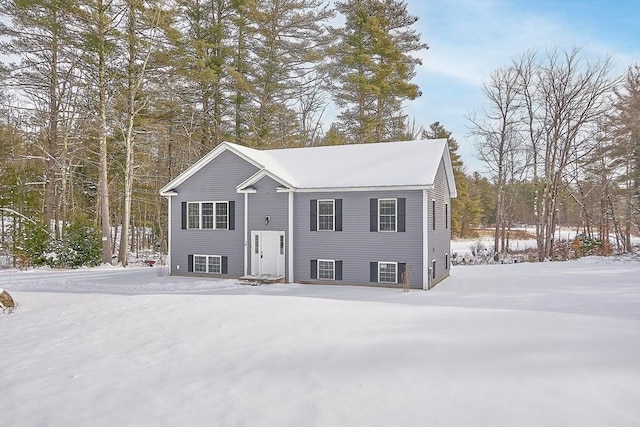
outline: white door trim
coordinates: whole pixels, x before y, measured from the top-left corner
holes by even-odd
[[[285,264],[286,244],[284,231],[271,231],[255,230],[251,232],[251,275],[267,275],[280,276],[284,277],[285,273]]]

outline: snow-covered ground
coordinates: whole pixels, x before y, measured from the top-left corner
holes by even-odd
[[[640,260],[636,258],[589,258],[569,262],[453,267],[452,276],[430,291],[287,284],[253,287],[220,280],[158,276],[157,268],[9,271],[0,271],[0,287],[9,291],[20,306],[13,314],[0,314],[0,426],[355,426],[640,426]]]

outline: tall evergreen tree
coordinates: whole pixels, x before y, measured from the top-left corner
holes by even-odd
[[[452,133],[445,128],[438,122],[433,122],[428,130],[423,130],[422,134],[422,138],[429,139],[446,139],[452,164],[457,194],[457,198],[452,200],[451,211],[451,221],[452,233],[460,237],[465,237],[470,233],[472,228],[478,224],[482,212],[479,199],[470,195],[468,187],[468,179],[464,172],[464,165],[461,157],[458,153],[459,145],[456,140],[452,137]]]
[[[605,126],[609,135],[609,143],[605,144],[605,148],[612,160],[606,165],[614,177],[617,192],[624,201],[621,215],[624,229],[620,233],[624,243],[624,250],[629,252],[632,250],[631,239],[632,228],[640,226],[640,66],[636,65],[628,68],[620,88],[616,88],[615,92],[613,109],[608,116]]]
[[[274,147],[301,144],[302,127],[294,104],[296,100],[306,96],[315,88],[313,75],[322,58],[326,39],[324,24],[333,14],[322,0],[264,0],[257,2],[249,17],[254,28],[249,41],[253,62],[253,66],[247,78],[250,86],[251,110],[249,125],[251,144],[255,146],[267,146]]]
[[[348,0],[336,3],[336,8],[346,19],[343,27],[331,29],[337,40],[332,50],[332,91],[334,99],[341,111],[338,117],[339,126],[351,141],[358,143],[384,141],[394,133],[394,126],[398,119],[397,114],[402,108],[403,101],[415,99],[421,95],[418,86],[409,82],[415,76],[414,67],[422,62],[410,54],[428,48],[420,39],[420,34],[410,27],[417,22],[418,18],[409,14],[406,2],[397,0]]]

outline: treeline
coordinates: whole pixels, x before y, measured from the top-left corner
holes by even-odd
[[[555,48],[544,52],[527,52],[507,66],[497,69],[484,84],[485,107],[470,118],[478,154],[488,169],[494,197],[493,204],[495,215],[489,222],[494,226],[494,250],[497,255],[508,251],[509,228],[516,223],[524,222],[535,225],[539,260],[553,259],[558,241],[556,229],[563,224],[573,226],[589,240],[597,239],[610,250],[632,252],[633,234],[637,235],[640,216],[640,67],[632,65],[623,77],[612,76],[612,62],[608,59],[590,58],[578,49],[566,50]]]
[[[553,257],[556,227],[567,224],[593,237],[613,238],[620,250],[631,250],[631,236],[638,228],[640,145],[640,75],[636,65],[622,79],[612,75],[610,61],[585,58],[579,50],[526,54],[492,74],[484,85],[486,105],[469,119],[480,157],[487,165],[487,176],[465,170],[450,132],[437,122],[426,128],[402,112],[405,103],[420,96],[420,88],[411,81],[420,62],[417,53],[428,48],[412,26],[418,21],[402,0],[349,0],[330,2],[319,0],[0,0],[0,45],[3,61],[0,65],[0,251],[33,260],[46,251],[75,252],[78,241],[95,234],[87,225],[96,226],[102,262],[127,264],[127,254],[146,247],[162,253],[166,250],[166,203],[157,193],[162,186],[224,140],[259,148],[272,148],[448,137],[459,197],[451,203],[454,236],[469,236],[478,225],[494,228],[496,254],[508,251],[509,230],[522,223],[535,225],[540,259]]]
[[[410,82],[420,61],[411,54],[427,48],[412,26],[418,18],[409,13],[405,2],[394,0],[349,0],[330,3],[320,0],[29,0],[0,1],[0,39],[5,62],[0,69],[0,217],[5,252],[20,250],[26,226],[34,220],[54,238],[61,241],[71,221],[90,219],[101,228],[102,262],[112,262],[113,252],[125,266],[128,252],[142,244],[163,251],[166,238],[166,208],[157,189],[224,140],[260,148],[270,148],[407,139],[407,117],[402,112],[403,102],[420,96],[418,87]],[[330,106],[337,106],[337,117],[328,130],[323,127]]]

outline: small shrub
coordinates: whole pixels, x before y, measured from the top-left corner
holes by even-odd
[[[32,265],[39,266],[48,266],[54,268],[66,267],[95,266],[100,265],[102,249],[99,230],[87,219],[79,219],[66,226],[64,239],[52,239],[44,227],[39,225],[34,225],[25,230],[25,234],[22,251],[25,258],[29,260]]]
[[[102,249],[99,230],[88,220],[81,219],[67,226],[64,244],[67,250],[65,260],[65,264],[70,267],[89,266],[96,266],[100,264]]]

